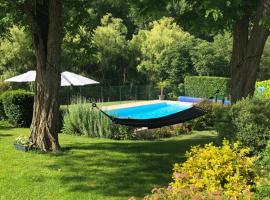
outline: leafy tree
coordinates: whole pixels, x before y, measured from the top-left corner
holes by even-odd
[[[174,22],[172,18],[165,17],[157,21],[152,22],[150,25],[151,29],[149,30],[140,30],[137,35],[134,36],[131,42],[132,46],[138,48],[140,52],[139,61],[138,70],[147,74],[151,81],[158,82],[166,79],[171,81],[169,82],[174,82],[176,76],[180,75],[178,83],[183,79],[183,74],[181,75],[179,74],[186,71],[190,64],[189,61],[188,48],[192,47],[192,36],[189,34],[181,30],[181,28]]]
[[[129,14],[132,20],[138,27],[143,28],[147,27],[149,23],[150,23],[163,17],[168,15],[168,13],[166,9],[168,2],[169,1],[143,0],[139,0],[141,1],[135,0],[128,0],[129,4]]]
[[[25,72],[26,70],[33,69],[35,65],[35,59],[34,54],[31,43],[31,39],[28,32],[27,33],[24,27],[22,27],[14,26],[9,29],[7,33],[10,36],[5,38],[0,39],[0,73],[2,77],[2,79],[5,79],[12,75],[14,75],[17,73]]]
[[[92,42],[92,32],[90,31],[86,28],[82,26],[78,29],[76,33],[70,32],[66,33],[64,38],[63,39],[62,50],[62,54],[61,65],[65,70],[69,70],[75,72],[80,72],[89,70],[91,72],[90,75],[93,75],[93,70],[88,66],[92,66],[95,64],[93,55],[95,50],[94,49]]]
[[[93,44],[96,49],[96,54],[95,56],[100,67],[99,67],[101,75],[101,79],[103,83],[110,78],[111,79],[114,77],[119,80],[119,83],[126,83],[126,70],[128,55],[128,44],[126,39],[127,33],[127,29],[123,22],[120,18],[115,18],[110,14],[106,14],[101,20],[101,26],[98,26],[94,31],[92,40]],[[118,77],[120,73],[122,77]]]
[[[160,65],[159,76],[162,80],[166,80],[169,84],[167,88],[168,93],[167,93],[171,98],[175,98],[180,95],[184,93],[184,84],[183,86],[184,78],[187,74],[188,75],[196,74],[191,59],[190,51],[193,47],[195,44],[194,40],[190,39],[192,40],[183,41],[179,41],[174,44],[173,44],[166,49],[161,55],[157,61]]]
[[[219,34],[215,36],[214,35],[213,42],[211,42],[201,39],[197,39],[196,44],[191,50],[191,59],[196,71],[199,75],[214,76],[221,76],[228,77],[229,75],[229,71],[230,59],[232,51],[232,40],[231,35],[227,32],[224,34]]]
[[[104,1],[96,0],[90,1],[80,0],[76,0],[76,4],[74,1],[64,0],[64,26],[65,36],[63,42],[62,63],[61,61],[62,66],[69,70],[77,72],[84,72],[89,75],[99,80],[101,75],[100,74],[99,65],[94,55],[96,53],[96,49],[92,42],[93,30],[99,26],[103,26],[100,19],[108,13],[112,13],[112,16],[122,19],[122,23],[128,28],[127,31],[126,37],[130,37],[134,31],[135,27],[129,16],[129,8],[128,1],[114,0],[102,0]],[[119,84],[119,81],[116,83],[113,84]],[[121,76],[120,80],[122,80]],[[115,79],[119,80],[119,78]]]

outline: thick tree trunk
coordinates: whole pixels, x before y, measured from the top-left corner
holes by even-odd
[[[32,5],[28,4],[27,14],[30,20],[32,30],[32,34],[35,53],[36,54],[37,66],[36,70],[37,72],[35,87],[35,94],[33,118],[30,130],[30,141],[34,147],[36,147],[44,151],[56,151],[60,150],[60,145],[59,145],[57,129],[58,125],[59,107],[58,98],[58,93],[60,85],[60,74],[57,69],[59,68],[62,37],[61,15],[62,5],[61,0],[44,0]]]
[[[231,65],[231,97],[233,102],[234,102],[250,95],[253,95],[259,66],[265,43],[269,34],[269,29],[261,25],[261,20],[267,15],[270,10],[270,0],[261,0],[257,10],[256,20],[253,26],[251,33],[248,32],[249,28],[249,15],[244,15],[242,19],[238,20],[235,24],[233,34],[233,49]]]

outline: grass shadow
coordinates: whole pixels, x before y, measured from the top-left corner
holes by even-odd
[[[0,138],[7,137],[9,137],[13,135],[11,134],[5,134],[0,132]]]
[[[46,166],[52,169],[58,169],[62,167],[66,170],[68,175],[60,178],[63,185],[73,192],[85,192],[94,191],[98,194],[102,194],[109,197],[115,197],[124,198],[134,196],[140,198],[149,193],[154,186],[166,186],[171,180],[172,168],[174,163],[185,161],[185,152],[189,150],[191,146],[208,143],[216,139],[213,137],[207,137],[201,137],[190,139],[157,141],[135,142],[111,142],[89,143],[75,143],[69,146],[64,147],[68,155],[60,159],[52,165]]]

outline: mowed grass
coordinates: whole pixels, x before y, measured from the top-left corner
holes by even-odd
[[[207,143],[217,139],[215,133],[211,132],[198,132],[194,134],[177,137],[159,141],[116,141],[105,139],[98,139],[60,134],[60,142],[63,148],[63,153],[58,155],[33,152],[29,152],[25,153],[14,149],[13,144],[14,139],[19,135],[28,135],[28,129],[18,128],[10,128],[0,123],[0,200],[13,199],[36,199],[40,200],[63,199],[106,199],[115,199],[119,200],[128,198],[134,196],[140,199],[144,196],[150,193],[151,189],[157,186],[165,186],[171,181],[172,167],[174,163],[185,161],[185,152],[190,149],[190,146]]]

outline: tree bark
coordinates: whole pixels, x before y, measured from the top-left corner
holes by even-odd
[[[37,64],[36,69],[35,95],[34,104],[33,118],[30,130],[30,141],[33,146],[42,150],[43,151],[59,151],[60,147],[58,139],[58,124],[59,110],[58,93],[60,85],[60,73],[58,69],[60,62],[61,45],[63,37],[62,32],[62,22],[61,18],[62,4],[61,0],[41,0],[36,3],[31,5],[31,1],[27,1],[26,8],[26,13],[30,21],[33,41]]]
[[[261,24],[261,20],[269,14],[270,8],[270,0],[261,0],[258,6],[255,22],[252,28],[251,33],[249,33],[249,15],[247,14],[245,15],[235,23],[233,33],[233,47],[231,65],[231,98],[233,102],[234,102],[250,95],[253,95],[258,71],[261,58],[267,37],[269,36],[269,29],[265,27]]]

